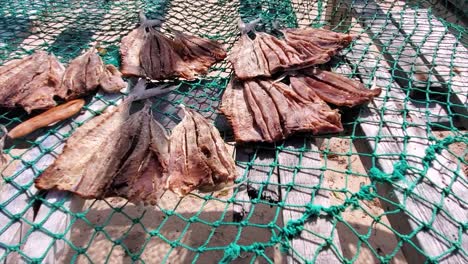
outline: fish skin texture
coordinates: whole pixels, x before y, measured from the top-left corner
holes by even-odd
[[[56,106],[54,96],[64,97],[65,91],[60,87],[61,79],[65,69],[55,56],[46,54],[46,52],[39,51],[22,59],[11,61],[0,67],[0,106],[9,108],[22,107],[29,113],[34,110],[41,109],[47,109]]]
[[[278,72],[286,70],[296,70],[312,66],[326,63],[341,50],[349,45],[353,39],[353,36],[322,29],[305,28],[303,29],[288,29],[282,30],[283,38],[278,38],[272,35],[261,32],[255,32],[255,38],[251,39],[247,34],[242,34],[240,38],[234,45],[228,57],[233,66],[237,78],[242,80],[251,79],[257,77],[269,77]]]
[[[197,75],[206,74],[211,66],[217,62],[221,61],[226,57],[226,53],[221,44],[211,40],[179,32],[175,32],[175,36],[171,38],[164,35],[143,22],[141,26],[133,30],[126,36],[121,41],[120,51],[122,60],[121,69],[123,76],[130,77],[132,76],[145,77],[156,80],[178,77],[193,81]]]
[[[381,88],[366,89],[363,84],[335,73],[312,68],[307,68],[287,75],[290,84],[270,79],[260,78],[242,81],[233,77],[223,96],[220,110],[225,115],[233,130],[235,139],[237,143],[256,142],[267,142],[272,143],[299,132],[311,132],[315,135],[342,132],[343,128],[338,110],[331,109],[327,102],[338,106],[351,107],[366,104],[381,93]]]
[[[95,91],[98,87],[102,87],[104,91],[113,93],[119,91],[126,86],[121,74],[118,69],[111,65],[105,65],[97,53],[94,47],[83,54],[72,60],[66,69],[54,55],[50,55],[43,51],[37,51],[33,54],[22,59],[13,60],[0,67],[0,107],[12,108],[21,107],[29,113],[34,110],[42,110],[49,109],[57,105],[55,97],[68,101],[74,99],[82,97]]]
[[[182,121],[173,130],[170,142],[170,150],[169,175],[166,184],[166,188],[181,196],[183,196],[197,189],[205,191],[215,190],[233,184],[237,173],[234,161],[232,157],[229,153],[218,131],[202,116],[192,110],[184,108],[185,115]]]

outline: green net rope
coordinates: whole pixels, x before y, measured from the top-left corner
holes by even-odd
[[[115,1],[0,1],[0,63],[25,56],[39,49],[54,53],[62,62],[67,62],[85,49],[97,44],[105,62],[119,66],[119,40],[138,24],[138,11],[143,10],[150,19],[161,19],[161,31],[173,28],[222,42],[230,49],[238,37],[237,22],[239,18],[247,22],[260,17],[263,22],[257,30],[274,32],[274,27],[325,27],[341,32],[349,32],[360,36],[328,65],[332,70],[361,81],[369,88],[375,80],[384,93],[368,106],[342,112],[345,132],[333,137],[303,135],[272,145],[236,146],[236,159],[240,173],[237,181],[245,186],[219,193],[192,195],[181,200],[167,192],[157,208],[139,207],[119,199],[82,202],[68,194],[39,192],[33,188],[33,180],[50,164],[74,129],[112,105],[119,103],[122,95],[109,96],[100,94],[87,98],[86,114],[39,131],[24,139],[7,142],[5,151],[9,159],[0,182],[0,261],[15,263],[19,259],[29,262],[50,262],[54,260],[84,263],[121,262],[174,263],[211,262],[272,263],[284,259],[287,252],[300,262],[324,261],[324,251],[337,262],[356,263],[412,261],[411,254],[417,254],[429,263],[436,263],[457,255],[453,263],[468,256],[467,244],[466,187],[468,137],[463,129],[466,124],[466,101],[459,101],[467,95],[468,53],[467,16],[466,1],[385,1],[225,0],[185,1],[177,0]],[[218,113],[220,99],[232,73],[229,63],[225,61],[213,66],[208,75],[195,81],[171,81],[166,84],[178,86],[176,90],[152,101],[156,117],[169,130],[180,120],[178,105],[182,103],[195,109],[214,122],[228,142],[232,142],[232,133]],[[0,124],[11,128],[29,118],[23,111],[0,109]],[[418,241],[427,233],[444,246],[432,253]],[[395,217],[410,219],[411,229],[405,230],[393,225]],[[433,167],[443,168],[445,183],[431,177]],[[314,246],[304,251],[297,242],[299,238],[312,241]],[[428,217],[421,217],[414,205],[428,208]],[[324,221],[329,228],[325,231],[317,229]],[[298,190],[305,201],[293,199]],[[431,187],[436,196],[420,190]],[[314,177],[315,181],[306,181],[304,177]],[[363,161],[364,165],[356,166],[355,161]],[[451,167],[440,155],[451,161]],[[386,148],[387,144],[394,145],[395,149]]]

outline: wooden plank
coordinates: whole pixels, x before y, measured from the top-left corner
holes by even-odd
[[[431,65],[426,64],[419,56],[413,45],[399,30],[393,23],[391,19],[379,6],[374,0],[367,1],[361,0],[356,0],[353,5],[353,10],[356,14],[357,20],[368,32],[370,36],[380,49],[389,63],[394,69],[392,73],[396,77],[395,79],[399,86],[409,90],[412,94],[418,92],[424,92],[429,89],[440,89],[441,85],[437,80],[435,76],[436,74],[431,67]]]
[[[18,174],[11,182],[3,185],[0,190],[0,203],[3,207],[0,213],[0,230],[3,230],[0,234],[0,261],[7,263],[10,261],[15,262],[11,257],[15,258],[11,252],[8,252],[6,246],[14,247],[19,246],[20,242],[30,227],[26,221],[32,222],[34,214],[31,204],[31,198],[37,193],[37,189],[32,185],[31,187],[27,188],[37,172],[34,168],[23,162],[15,168],[15,172],[9,175],[2,174],[2,177],[8,178],[16,174]],[[32,149],[21,158],[25,161],[34,160],[40,153],[40,151],[38,147]],[[26,187],[26,190],[19,189],[15,186]],[[39,164],[34,167],[42,169]]]
[[[284,224],[287,224],[289,220],[294,220],[299,218],[304,214],[306,204],[329,206],[329,192],[321,190],[327,187],[320,169],[322,165],[317,146],[311,142],[310,138],[291,138],[283,144],[284,149],[278,154],[278,160],[280,168],[279,175],[282,188],[281,193],[282,201],[286,204],[282,211]],[[317,263],[336,263],[340,262],[341,248],[336,227],[329,217],[319,217],[316,219],[312,219],[304,225],[304,230],[299,237],[292,239],[291,243],[292,249],[288,257],[288,263],[303,263],[305,260],[310,261],[314,260]],[[327,245],[325,239],[329,238],[333,241],[333,245]],[[292,185],[291,189],[287,188]]]
[[[400,30],[418,49],[420,56],[425,63],[433,66],[437,73],[437,76],[444,85],[444,91],[450,92],[450,101],[457,105],[452,108],[461,115],[459,116],[464,127],[468,129],[468,94],[466,88],[468,81],[468,49],[463,46],[460,42],[460,36],[455,36],[437,19],[428,13],[427,9],[417,9],[415,10],[406,10],[403,12],[387,12],[391,17]],[[417,16],[417,20],[413,19]]]
[[[84,204],[84,200],[77,196],[64,192],[53,191],[48,194],[46,200],[52,204],[62,204],[60,209],[53,209],[43,204],[36,217],[34,222],[41,225],[41,229],[33,231],[28,237],[22,249],[23,253],[28,256],[28,259],[24,259],[19,263],[28,263],[33,258],[42,258],[42,263],[60,263],[59,260],[66,251],[67,245],[64,241],[69,241],[71,234],[71,229],[70,224],[74,217],[68,212],[80,212]],[[52,234],[52,235],[46,234],[43,230]],[[66,208],[66,212],[62,210]]]
[[[275,163],[275,153],[273,149],[265,149],[261,147],[252,148],[247,146],[236,146],[236,161],[239,161],[238,165],[239,175],[244,175],[246,182],[243,187],[237,192],[236,197],[237,203],[233,206],[235,221],[241,221],[251,213],[251,200],[256,199],[265,200],[274,203],[279,201],[278,179],[277,168],[270,165]]]
[[[403,155],[412,169],[407,171],[405,181],[377,185],[379,194],[388,199],[385,203],[389,219],[393,227],[403,235],[408,235],[418,230],[411,238],[416,247],[407,243],[403,243],[403,250],[409,263],[419,263],[427,259],[417,249],[417,247],[430,257],[435,258],[442,263],[466,263],[467,257],[460,251],[453,251],[454,241],[460,241],[464,250],[468,249],[468,234],[460,232],[468,214],[466,204],[468,189],[465,182],[465,174],[459,170],[459,176],[455,179],[454,172],[458,166],[452,159],[448,159],[445,149],[441,154],[436,154],[436,160],[423,176],[416,171],[422,169],[422,163],[421,159],[427,147],[435,143],[428,140],[431,133],[424,119],[412,114],[417,109],[410,101],[406,100],[406,95],[390,74],[388,65],[384,65],[376,48],[370,45],[371,41],[367,34],[363,34],[347,57],[352,63],[359,66],[357,69],[363,82],[370,85],[373,81],[370,77],[374,71],[377,77],[377,85],[385,89],[383,93],[366,109],[360,115],[360,125],[363,132],[368,138],[367,146],[374,154],[376,165],[386,173],[392,173],[395,162]],[[447,188],[456,195],[442,193],[443,188]],[[434,213],[435,205],[440,205],[440,210]],[[359,152],[364,152],[365,148],[360,148]],[[438,257],[448,251],[449,254]],[[405,121],[408,126],[402,126]],[[461,201],[456,198],[461,197]]]
[[[374,1],[356,1],[353,9],[362,27],[366,29],[372,39],[384,54],[387,61],[394,68],[393,73],[399,86],[405,89],[409,89],[409,95],[416,97],[422,94],[426,99],[427,91],[446,92],[451,88],[450,99],[455,105],[452,110],[457,112],[463,127],[468,127],[468,101],[467,96],[462,87],[468,80],[463,73],[451,77],[451,68],[443,65],[450,65],[450,59],[440,55],[436,56],[436,62],[432,58],[434,53],[448,54],[456,47],[458,55],[452,60],[460,62],[460,65],[467,65],[461,60],[466,60],[466,49],[461,44],[454,48],[455,39],[451,38],[449,31],[442,27],[442,24],[435,19],[430,19],[431,24],[428,28],[427,18],[423,16],[426,11],[397,10],[393,12],[384,12],[386,8],[382,7],[383,3],[378,4]],[[437,41],[430,41],[427,30],[433,32],[432,37],[436,37],[441,40],[441,33],[446,31],[445,43],[438,50],[435,46],[442,45]],[[446,109],[448,118],[436,118],[431,120],[444,125],[453,121]],[[415,22],[418,26],[411,29],[403,29],[403,24],[410,24]],[[393,18],[393,14],[400,16],[405,13],[404,17]],[[438,103],[434,103],[437,108],[441,108]],[[382,50],[385,43],[386,49]],[[414,18],[418,17],[417,23]],[[458,56],[464,59],[457,59]],[[434,28],[432,24],[439,28]]]
[[[241,184],[236,191],[237,192],[235,197],[236,201],[233,205],[233,222],[239,222],[243,220],[245,216],[250,210],[250,206],[249,197],[247,191],[247,184]],[[250,161],[249,156],[249,152],[246,148],[237,147],[236,150],[235,161],[236,159],[236,166],[238,170],[238,177],[243,177],[242,179],[248,180],[248,171],[249,171],[247,163]]]

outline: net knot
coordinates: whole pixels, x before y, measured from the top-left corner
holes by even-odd
[[[305,214],[307,217],[308,218],[315,217],[319,216],[320,213],[323,208],[322,206],[318,205],[311,204],[307,204],[306,206],[306,210]]]
[[[346,210],[347,206],[347,204],[354,203],[354,202],[349,199],[348,199],[346,200],[345,201],[345,205],[341,205],[331,206],[327,208],[328,207],[323,208],[324,211],[329,215],[335,217],[341,213],[342,212]]]
[[[232,243],[225,249],[225,252],[223,257],[220,262],[222,264],[226,264],[231,262],[239,257],[241,252],[241,248],[239,245]]]
[[[298,218],[300,219],[293,220],[289,220],[287,224],[283,229],[283,235],[289,239],[293,238],[299,235],[304,230],[304,226],[305,220],[302,218]]]
[[[371,168],[369,171],[369,176],[371,180],[383,183],[385,182],[389,183],[400,180],[403,180],[409,167],[406,161],[399,161],[394,164],[393,168],[393,172],[390,174],[388,174],[375,167]]]
[[[247,247],[243,250],[247,251],[251,251],[255,253],[257,255],[262,255],[264,252],[266,247],[265,244],[260,243],[256,242],[257,243],[254,243],[250,246]]]
[[[375,198],[375,197],[374,186],[372,185],[363,185],[358,192],[353,195],[355,197],[360,200],[367,200],[369,201]]]

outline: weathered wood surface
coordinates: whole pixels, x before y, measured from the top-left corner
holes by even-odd
[[[353,3],[353,10],[356,14],[358,21],[363,27],[368,29],[368,33],[372,39],[382,50],[384,45],[385,47],[383,54],[387,60],[391,63],[394,68],[393,73],[396,82],[403,88],[411,89],[411,92],[424,92],[430,88],[440,88],[441,86],[438,82],[430,66],[422,60],[412,44],[399,30],[392,22],[392,20],[379,6],[374,0],[367,1],[359,0]],[[427,82],[431,82],[430,86]]]
[[[450,88],[452,91],[450,99],[456,106],[452,109],[460,113],[461,123],[466,127],[468,123],[466,116],[468,115],[467,109],[468,105],[467,93],[463,88],[463,83],[467,83],[468,79],[461,74],[454,74],[455,65],[451,65],[451,60],[462,65],[468,62],[466,49],[461,45],[455,46],[455,38],[450,33],[437,19],[428,17],[425,9],[412,11],[409,7],[403,13],[398,10],[391,12],[387,12],[376,1],[359,1],[353,3],[353,9],[359,23],[365,28],[372,39],[393,69],[392,73],[399,86],[404,89],[409,89],[409,95],[428,94],[427,92],[435,91],[434,96],[439,92],[447,92]],[[451,57],[454,48],[457,56]],[[447,123],[447,118],[439,121]]]
[[[320,169],[322,166],[321,159],[317,146],[308,138],[292,138],[287,140],[281,147],[285,148],[278,153],[279,173],[279,179],[281,186],[281,201],[285,203],[282,213],[284,223],[287,224],[289,220],[295,220],[301,218],[305,210],[307,204],[321,205],[325,207],[329,206],[329,192],[322,189],[327,188],[323,173]],[[292,239],[291,243],[292,249],[288,256],[288,263],[303,263],[305,260],[310,261],[314,260],[317,263],[340,263],[341,248],[336,227],[330,218],[325,216],[321,216],[316,219],[312,219],[304,225],[304,230],[299,237]],[[327,245],[326,239],[330,239],[334,243],[331,245]],[[307,153],[302,151],[307,149]]]
[[[456,105],[452,109],[461,114],[458,116],[466,129],[468,126],[468,92],[467,88],[468,82],[468,49],[459,43],[461,36],[454,36],[451,31],[425,9],[418,9],[414,10],[405,10],[405,12],[387,12],[403,34],[418,48],[418,54],[427,64],[433,66],[437,74],[436,76],[443,85],[444,89],[442,92],[450,91],[450,96],[448,99]]]
[[[239,177],[245,176],[246,182],[242,183],[236,195],[236,199],[237,201],[233,208],[234,212],[233,216],[235,221],[240,221],[252,214],[252,200],[257,199],[266,201],[270,203],[278,202],[279,197],[278,178],[278,172],[276,167],[270,165],[275,163],[275,154],[274,150],[267,150],[260,147],[236,146],[236,160],[239,161],[238,166]]]
[[[53,204],[61,204],[61,208],[51,208],[43,203],[40,209],[33,222],[40,225],[40,230],[33,231],[28,237],[22,249],[23,253],[28,256],[28,259],[23,259],[20,263],[27,263],[33,258],[41,258],[43,263],[60,263],[59,259],[65,253],[68,246],[65,241],[69,240],[71,236],[71,224],[75,217],[70,212],[75,213],[81,211],[84,204],[84,200],[77,196],[72,195],[66,192],[53,191],[49,193],[46,198],[47,202]]]
[[[38,169],[42,169],[48,164],[36,164],[34,168],[25,163],[22,163],[15,168],[13,173],[7,175],[2,173],[2,177],[10,178],[17,173],[19,174],[9,183],[7,183],[0,187],[0,203],[3,207],[0,213],[0,257],[6,263],[12,257],[11,255],[5,256],[9,253],[3,245],[10,246],[19,246],[22,239],[30,227],[24,220],[31,221],[32,223],[34,215],[32,205],[32,197],[37,194],[37,189],[33,186],[28,188],[36,174]],[[40,149],[36,147],[22,157],[24,161],[34,161],[40,154]],[[15,186],[27,188],[24,191]]]
[[[389,66],[384,64],[376,47],[372,45],[372,39],[363,34],[347,57],[353,65],[361,65],[356,69],[362,80],[369,85],[374,81],[370,78],[374,70],[377,77],[377,86],[383,87],[383,93],[372,103],[368,109],[363,109],[359,117],[361,129],[368,138],[366,144],[377,156],[373,161],[386,173],[393,173],[394,165],[400,158],[405,158],[412,169],[407,171],[405,181],[378,185],[380,194],[391,202],[387,204],[388,215],[393,227],[403,235],[408,235],[412,232],[417,232],[413,238],[414,244],[429,256],[434,258],[444,253],[450,252],[438,260],[442,263],[466,263],[468,257],[459,251],[454,251],[454,245],[452,241],[461,241],[464,250],[468,250],[468,235],[460,231],[462,223],[466,220],[468,213],[466,204],[468,188],[464,182],[465,176],[462,171],[458,171],[458,178],[454,176],[458,164],[448,157],[447,150],[435,155],[436,159],[432,165],[426,172],[418,173],[423,168],[421,159],[427,147],[435,143],[428,139],[432,134],[423,116],[416,114],[419,109],[408,100],[407,95],[394,79],[388,70]],[[405,256],[409,263],[419,263],[427,259],[418,252],[414,246],[404,243],[403,248]],[[458,197],[441,192],[445,187]],[[346,73],[350,68],[342,67],[339,71]],[[436,210],[436,206],[440,206],[440,210]]]

